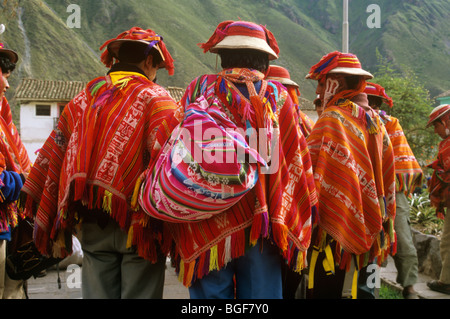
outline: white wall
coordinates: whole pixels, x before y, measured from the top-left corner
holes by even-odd
[[[59,117],[59,111],[57,103],[38,102],[38,103],[33,102],[26,104],[22,104],[20,108],[20,131],[21,139],[28,152],[29,156],[33,164],[37,156],[35,152],[42,147],[44,143],[53,130],[54,118]],[[51,116],[36,116],[36,104],[43,105],[51,105]]]

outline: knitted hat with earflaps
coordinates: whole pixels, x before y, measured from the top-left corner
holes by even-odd
[[[109,69],[113,64],[114,60],[118,60],[118,53],[122,44],[127,41],[134,41],[143,43],[147,45],[146,55],[153,48],[159,52],[163,60],[159,68],[166,68],[170,76],[174,74],[174,61],[166,47],[161,36],[157,34],[151,29],[144,30],[138,27],[134,27],[120,34],[115,38],[107,41],[99,48],[102,52],[106,46],[107,50],[102,53],[101,60]]]

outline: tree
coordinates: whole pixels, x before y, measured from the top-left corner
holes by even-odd
[[[374,75],[373,82],[378,84],[384,87],[387,94],[393,99],[394,105],[390,108],[383,104],[383,108],[388,114],[398,118],[411,148],[420,164],[423,168],[428,164],[436,157],[439,138],[434,132],[432,128],[426,128],[426,124],[433,107],[433,103],[428,92],[413,71],[407,67],[403,67],[403,71],[394,68],[390,62],[386,59],[377,51],[378,64],[377,71]]]

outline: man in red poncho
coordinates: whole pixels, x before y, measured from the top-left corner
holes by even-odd
[[[17,52],[7,49],[0,42],[0,65],[1,69],[0,76],[0,140],[0,261],[0,299],[17,298],[25,298],[25,293],[23,287],[23,281],[16,281],[9,278],[5,271],[6,243],[11,240],[11,230],[17,225],[19,216],[18,215],[16,202],[23,183],[23,178],[27,176],[31,167],[31,163],[26,150],[21,140],[16,127],[12,119],[12,115],[9,103],[4,95],[9,86],[8,79],[15,67],[18,60]]]
[[[165,89],[155,83],[157,70],[165,67],[171,76],[174,70],[173,61],[161,37],[153,31],[135,27],[104,43],[100,50],[106,49],[100,59],[110,69],[107,75],[96,78],[66,106],[57,126],[42,148],[23,190],[26,195],[24,202],[26,214],[35,218],[35,244],[43,254],[64,257],[71,253],[71,237],[77,225],[80,229],[80,240],[84,254],[82,278],[82,298],[162,298],[166,253],[163,229],[154,223],[141,211],[137,208],[132,196],[139,177],[157,157],[161,147],[177,123],[177,105]]]
[[[397,252],[393,257],[398,272],[397,281],[403,288],[403,297],[406,299],[418,299],[417,293],[414,289],[418,274],[418,260],[417,251],[414,245],[411,230],[409,219],[410,213],[410,205],[407,198],[417,186],[421,186],[423,181],[423,172],[410,147],[398,119],[392,116],[386,114],[385,110],[381,110],[383,103],[393,108],[393,101],[386,93],[384,88],[378,84],[368,82],[365,91],[368,96],[370,106],[378,112],[385,126],[393,145],[395,160],[396,184],[396,206],[395,229],[397,237]]]
[[[388,254],[395,252],[395,236],[393,228],[393,221],[395,217],[395,180],[393,148],[386,131],[375,111],[370,108],[364,89],[366,85],[366,80],[372,78],[371,74],[363,69],[357,57],[350,53],[343,53],[335,51],[324,56],[310,71],[307,78],[319,81],[316,92],[324,107],[324,111],[316,122],[311,133],[307,139],[310,150],[319,205],[318,214],[318,223],[313,232],[308,293],[313,298],[356,298],[357,272],[373,261],[381,264]]]
[[[440,244],[440,251],[442,263],[442,268],[439,280],[435,280],[428,283],[429,288],[446,294],[450,294],[450,219],[449,215],[450,205],[450,105],[446,104],[437,107],[431,112],[427,127],[433,125],[435,133],[439,135],[442,139],[439,145],[439,150],[437,158],[429,167],[435,170],[429,183],[430,196],[431,204],[436,208],[436,212],[439,218],[445,219]]]
[[[211,116],[224,119],[230,126],[236,126],[245,139],[242,144],[248,143],[256,135],[259,145],[270,144],[278,147],[257,149],[261,157],[272,159],[271,173],[264,173],[265,164],[261,164],[257,170],[258,181],[243,196],[238,198],[231,207],[216,212],[207,218],[196,221],[189,221],[190,214],[179,214],[176,221],[169,219],[168,214],[177,206],[183,209],[192,207],[193,201],[186,201],[190,188],[183,185],[187,197],[178,196],[180,204],[160,205],[166,197],[180,190],[157,188],[151,190],[152,181],[145,185],[140,204],[151,214],[167,220],[175,241],[173,258],[181,280],[189,289],[191,298],[282,298],[282,259],[292,269],[299,272],[305,267],[306,253],[310,240],[313,211],[316,203],[310,159],[306,141],[298,125],[297,111],[287,91],[280,83],[264,80],[270,61],[277,58],[279,49],[272,33],[263,26],[248,21],[226,21],[219,24],[211,38],[201,45],[205,53],[209,51],[220,55],[223,70],[217,74],[202,75],[192,81],[180,102],[184,108],[189,108],[198,101],[207,101],[204,109],[215,109]],[[213,182],[227,188],[235,185],[228,185],[228,178],[208,179],[206,174],[192,169],[182,173],[199,177],[194,180],[183,178],[193,189],[202,191]],[[199,207],[219,205],[219,201],[214,198],[206,198]],[[231,165],[215,164],[219,174],[225,175]],[[239,180],[248,180],[247,171],[243,171]],[[173,174],[161,174],[169,181]],[[230,197],[222,196],[220,202]],[[279,165],[274,166],[277,157]]]

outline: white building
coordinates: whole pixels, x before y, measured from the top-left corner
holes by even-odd
[[[56,125],[60,115],[65,105],[85,87],[86,83],[75,81],[55,81],[31,79],[22,79],[16,90],[15,99],[20,105],[20,133],[22,141],[26,148],[31,161],[34,162],[37,156],[37,152],[42,146]]]

